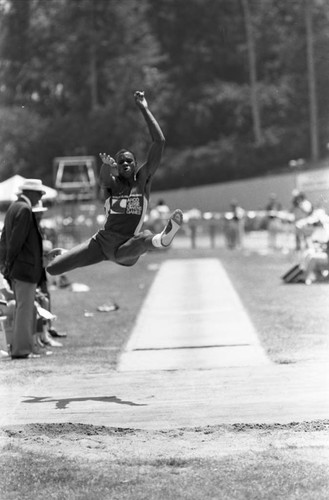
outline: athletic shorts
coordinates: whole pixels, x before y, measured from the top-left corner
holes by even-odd
[[[149,230],[145,230],[137,234],[129,237],[104,230],[99,230],[92,238],[98,243],[101,248],[103,253],[107,259],[123,266],[132,266],[138,261],[139,257],[147,252],[147,240],[154,235]]]
[[[110,232],[103,229],[100,229],[92,238],[99,244],[103,252],[107,259],[113,262],[116,262],[116,252],[119,246],[125,242],[130,239],[130,237],[113,232]]]

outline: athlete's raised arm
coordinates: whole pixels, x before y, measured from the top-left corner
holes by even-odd
[[[143,170],[146,169],[147,175],[148,178],[152,177],[158,167],[160,163],[164,148],[165,142],[165,138],[163,133],[157,121],[150,110],[146,99],[143,91],[136,91],[134,94],[136,104],[140,110],[144,118],[149,130],[150,135],[152,140],[152,144],[149,150],[148,154],[147,159],[143,166]]]

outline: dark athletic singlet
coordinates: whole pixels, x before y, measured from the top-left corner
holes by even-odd
[[[117,177],[114,181],[115,185],[113,190],[118,194],[111,194],[112,190],[108,190],[109,196],[105,201],[104,206],[106,220],[103,228],[98,231],[92,238],[98,242],[104,254],[108,260],[116,261],[116,252],[118,247],[129,240],[135,240],[138,234],[141,230],[147,209],[148,203],[147,199],[141,191],[137,181],[130,187],[124,184]],[[135,255],[135,249],[136,241],[132,246],[132,251]]]
[[[137,182],[136,182],[130,187],[123,184],[119,179],[115,179],[116,187],[115,192],[120,194],[112,194],[105,200],[104,207],[106,218],[104,230],[130,237],[137,234],[140,230],[144,220],[148,203]]]

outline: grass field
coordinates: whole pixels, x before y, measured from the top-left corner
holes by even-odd
[[[139,430],[81,425],[58,424],[18,426],[3,427],[0,431],[0,500],[21,499],[210,499],[325,499],[329,498],[328,421],[312,422],[299,422],[289,426],[223,426],[148,432]],[[53,348],[54,355],[27,361],[3,361],[0,366],[2,385],[12,388],[58,373],[74,377],[82,373],[103,373],[107,370],[115,370],[118,357],[128,338],[139,310],[163,259],[184,259],[208,257],[220,258],[255,327],[262,345],[272,361],[279,364],[328,362],[329,332],[328,285],[284,285],[279,278],[294,262],[294,256],[279,253],[263,255],[252,252],[230,252],[221,248],[212,250],[173,249],[162,254],[150,254],[133,267],[128,269],[106,263],[69,273],[71,282],[88,284],[90,291],[83,293],[73,292],[69,289],[55,289],[52,293],[53,311],[58,317],[56,328],[69,332],[62,348]],[[116,302],[120,308],[114,312],[100,312],[96,309],[110,300]]]

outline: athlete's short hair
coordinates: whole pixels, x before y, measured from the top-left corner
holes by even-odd
[[[137,164],[137,160],[135,155],[134,152],[133,153],[130,149],[122,148],[124,149],[120,149],[115,155],[115,157],[116,163],[118,159],[121,154],[128,152],[132,155],[136,164]]]

